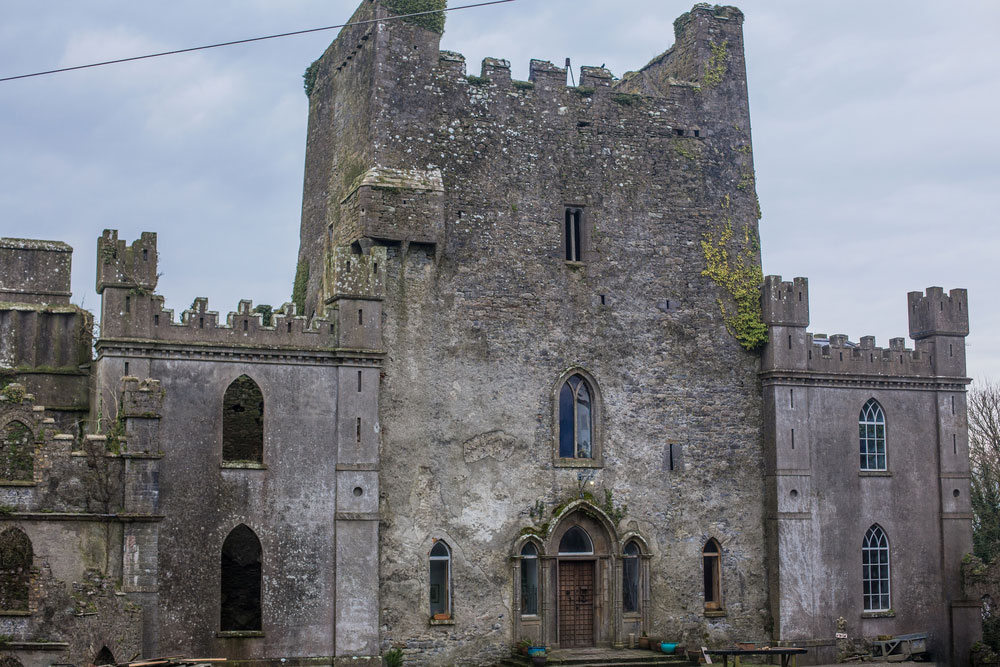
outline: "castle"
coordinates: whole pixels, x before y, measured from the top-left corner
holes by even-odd
[[[522,638],[550,647],[623,646],[645,633],[702,647],[748,640],[808,647],[807,661],[829,663],[861,637],[926,631],[937,660],[963,665],[979,630],[979,601],[965,599],[959,569],[972,544],[965,391],[966,291],[933,288],[907,296],[912,350],[898,337],[882,349],[871,339],[809,333],[808,282],[761,275],[741,15],[738,9],[699,4],[676,21],[676,44],[621,80],[602,67],[582,67],[577,87],[566,87],[566,69],[532,60],[529,81],[512,80],[508,61],[489,58],[470,76],[462,55],[440,50],[441,15],[391,20],[409,5],[401,0],[366,0],[307,75],[310,112],[299,256],[292,302],[272,314],[244,301],[223,319],[202,298],[176,317],[157,293],[157,237],[149,232],[129,243],[109,229],[98,239],[99,335],[88,312],[69,303],[70,247],[54,241],[0,240],[0,495],[0,650],[10,665],[103,662],[161,655],[215,656],[277,665],[374,664],[393,647],[415,665],[495,664]]]

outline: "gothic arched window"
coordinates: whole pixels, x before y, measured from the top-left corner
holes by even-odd
[[[0,610],[9,611],[27,611],[29,607],[29,595],[33,554],[33,549],[30,539],[19,527],[9,527],[0,534]]]
[[[640,586],[640,549],[634,540],[628,542],[624,549],[622,574],[623,572],[623,612],[628,613],[639,612]]]
[[[871,612],[887,611],[891,608],[890,597],[890,572],[889,549],[887,537],[882,528],[876,524],[869,528],[865,536],[862,548],[864,612]]]
[[[705,610],[718,610],[723,608],[722,601],[721,570],[721,546],[717,540],[710,538],[703,547],[704,587]]]
[[[450,618],[451,612],[451,557],[450,550],[445,542],[441,540],[436,540],[429,554],[430,572],[430,612],[433,617],[443,614],[443,618]]]
[[[223,461],[237,462],[263,463],[263,434],[264,402],[262,393],[256,382],[246,375],[241,375],[232,382],[226,390],[223,402]]]
[[[521,550],[521,616],[532,616],[538,614],[538,593],[539,589],[538,550],[534,543],[527,542]]]
[[[574,374],[563,383],[559,393],[559,458],[593,459],[593,431],[593,393],[585,379],[579,374]]]
[[[887,470],[886,459],[885,419],[882,408],[875,399],[869,399],[863,407],[859,416],[860,468],[864,471],[882,471]]]
[[[585,530],[579,526],[572,526],[563,536],[560,541],[558,551],[559,555],[585,555],[594,553],[594,548],[592,540]]]
[[[223,544],[221,558],[221,617],[220,630],[225,631],[260,631],[262,627],[262,550],[260,542],[253,530],[242,523],[229,533]]]

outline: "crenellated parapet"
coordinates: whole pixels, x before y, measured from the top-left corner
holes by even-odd
[[[926,293],[912,292],[908,295],[911,337],[917,342],[914,348],[907,348],[905,337],[891,338],[887,347],[876,347],[874,336],[862,336],[856,344],[843,334],[806,333],[809,320],[808,280],[803,277],[784,282],[780,276],[772,275],[766,277],[761,289],[762,318],[769,328],[769,341],[762,356],[762,368],[765,373],[790,371],[837,375],[926,378],[964,375],[964,337],[968,331],[967,294],[965,289],[954,289],[946,296],[940,287],[929,288]]]
[[[117,230],[105,229],[97,244],[97,268],[96,291],[101,295],[107,287],[121,287],[150,292],[155,289],[158,277],[157,270],[157,234],[150,232],[143,232],[140,237],[130,245],[123,240],[119,240]]]
[[[72,247],[64,243],[53,241],[11,238],[0,238],[0,302],[52,305],[69,305],[70,295]]]
[[[966,337],[969,332],[968,305],[967,289],[953,289],[946,295],[941,287],[930,287],[924,292],[915,291],[908,293],[908,309],[910,337],[917,341],[934,335],[957,336]]]

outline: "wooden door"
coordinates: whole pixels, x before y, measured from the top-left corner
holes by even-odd
[[[559,561],[559,644],[561,648],[578,647],[594,646],[594,561]]]

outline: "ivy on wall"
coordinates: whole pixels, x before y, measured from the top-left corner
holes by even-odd
[[[304,314],[305,310],[305,301],[310,272],[308,259],[300,258],[297,267],[293,285],[292,295],[292,301],[296,306],[298,315]]]
[[[391,11],[398,15],[414,14],[422,12],[435,12],[409,17],[402,20],[440,34],[444,33],[445,15],[443,11],[447,5],[446,0],[383,0],[385,6]]]
[[[716,233],[707,233],[701,243],[706,263],[702,274],[727,291],[735,305],[735,311],[720,300],[719,304],[728,330],[737,340],[743,348],[749,351],[757,350],[767,343],[767,328],[762,319],[759,292],[763,279],[763,273],[757,257],[759,245],[748,224],[744,228],[744,242],[742,250],[734,251],[729,248],[734,234],[731,220],[727,220],[716,238]]]

